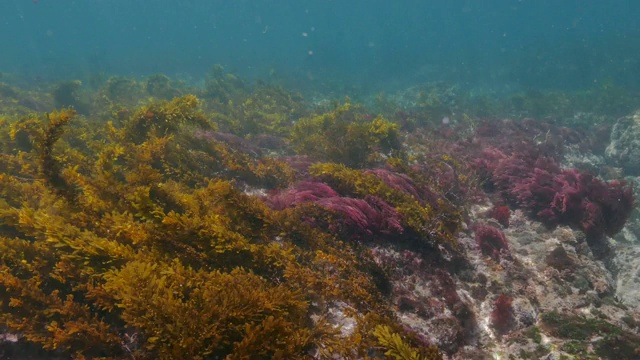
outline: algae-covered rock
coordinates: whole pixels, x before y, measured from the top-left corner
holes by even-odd
[[[640,110],[632,114],[619,119],[614,126],[611,133],[611,141],[609,145],[606,149],[605,154],[608,160],[613,162],[618,166],[622,167],[627,175],[640,175]]]

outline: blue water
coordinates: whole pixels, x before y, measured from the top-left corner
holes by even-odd
[[[556,88],[579,88],[606,81],[633,88],[640,86],[640,1],[559,0],[394,0],[311,1],[267,0],[1,0],[0,5],[0,72],[40,80],[87,78],[97,73],[139,76],[160,72],[198,82],[213,64],[223,64],[229,70],[247,77],[265,78],[274,74],[295,84],[320,84],[324,82],[339,81],[374,90],[405,86],[415,83],[443,80],[473,87]]]

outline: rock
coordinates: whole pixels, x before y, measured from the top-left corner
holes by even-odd
[[[640,110],[632,114],[618,119],[611,132],[611,141],[604,152],[607,160],[624,169],[626,175],[631,175],[635,176],[640,175]]]

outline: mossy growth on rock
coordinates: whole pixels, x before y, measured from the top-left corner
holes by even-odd
[[[566,340],[561,349],[573,355],[589,358],[595,355],[601,358],[632,359],[637,359],[640,346],[640,336],[602,319],[552,312],[541,315],[541,329],[548,334]]]

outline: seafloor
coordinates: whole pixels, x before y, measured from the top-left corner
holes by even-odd
[[[311,91],[293,92],[275,81],[250,83],[216,65],[199,87],[160,74],[141,79],[97,76],[87,81],[27,84],[6,74],[0,93],[0,359],[640,359],[640,228],[634,193],[640,165],[640,96],[609,83],[581,91],[532,91],[498,95],[441,84],[425,84],[386,94],[352,94],[351,98]]]

